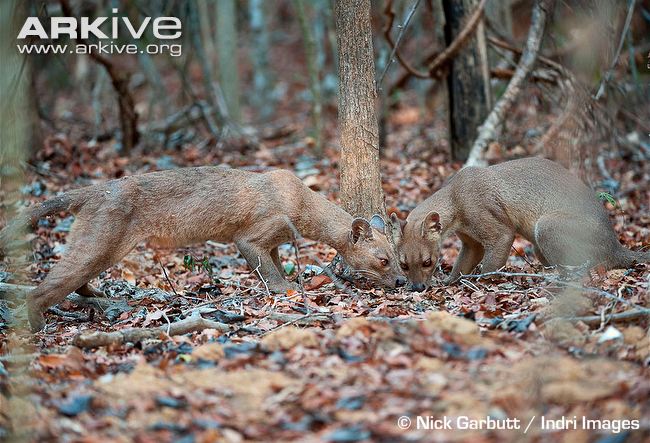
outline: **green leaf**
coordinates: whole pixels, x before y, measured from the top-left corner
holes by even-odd
[[[295,271],[295,264],[292,262],[286,262],[284,265],[284,270],[287,275],[292,275]]]
[[[614,197],[610,194],[606,192],[601,192],[598,194],[598,198],[602,201],[606,201],[608,202],[615,207],[619,206],[618,205],[617,202]]]
[[[193,256],[189,255],[185,255],[183,261],[183,266],[187,269],[191,271],[193,271],[195,265]]]
[[[212,276],[213,272],[212,273],[212,268],[209,262],[209,260],[206,256],[201,263],[201,264],[204,270],[208,275],[210,277]]]

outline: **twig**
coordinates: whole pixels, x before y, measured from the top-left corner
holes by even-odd
[[[202,318],[199,312],[195,311],[192,315],[182,320],[159,327],[155,328],[129,328],[117,331],[107,332],[99,331],[83,332],[74,337],[73,342],[75,346],[87,348],[114,345],[119,345],[128,342],[137,342],[148,339],[155,339],[160,337],[165,334],[170,336],[186,334],[187,333],[201,331],[205,329],[215,329],[221,332],[227,332],[231,330],[230,326],[226,324]]]
[[[158,263],[162,270],[165,278],[167,282],[170,286],[173,292],[176,296],[177,297],[179,297],[179,294],[177,293],[173,284],[169,278],[165,268],[159,260]]]
[[[614,70],[616,66],[626,38],[631,22],[636,3],[636,0],[631,0],[629,5],[625,22],[620,38],[619,43],[610,67],[603,77],[594,98],[597,102],[604,94],[606,85],[611,79]]]
[[[451,43],[441,52],[437,51],[433,51],[425,56],[427,63],[427,72],[419,71],[408,63],[401,55],[398,50],[399,39],[394,43],[390,35],[395,15],[392,9],[392,1],[388,1],[384,10],[384,14],[388,17],[388,21],[384,29],[384,35],[389,45],[393,48],[393,52],[400,64],[405,68],[406,72],[391,88],[391,92],[395,87],[403,85],[411,76],[423,79],[434,78],[440,78],[443,67],[448,64],[465,45],[476,29],[483,16],[485,7],[486,0],[482,0],[469,17],[464,27]],[[391,54],[390,63],[393,54]]]
[[[169,335],[170,335],[171,323],[167,315],[163,310],[162,315],[164,319],[165,319],[167,323],[167,327],[166,334]],[[200,316],[200,311],[199,314]]]
[[[476,29],[483,16],[486,0],[482,0],[479,4],[468,20],[465,26],[448,47],[433,60],[428,66],[430,77],[438,77],[440,76],[436,73],[453,58],[462,48]]]
[[[465,167],[472,166],[485,166],[484,152],[489,142],[497,137],[506,114],[518,96],[527,77],[536,61],[543,39],[547,16],[554,5],[554,0],[536,0],[533,11],[531,23],[525,49],[520,59],[515,72],[504,93],[495,105],[483,124],[479,128],[477,137],[470,151]]]
[[[399,33],[394,45],[390,55],[382,72],[377,82],[378,89],[381,89],[381,85],[386,74],[388,70],[391,65],[396,54],[399,46],[412,17],[420,3],[421,0],[415,0],[415,1],[404,22],[401,27],[400,33]]]
[[[271,294],[268,285],[266,281],[259,270],[261,266],[261,258],[258,254],[258,265],[254,270],[258,275],[260,279],[264,285],[266,290],[266,293],[270,298]]]
[[[529,266],[533,267],[533,264],[527,259],[526,255],[519,252],[519,250],[512,245],[511,247],[517,255],[521,257]]]

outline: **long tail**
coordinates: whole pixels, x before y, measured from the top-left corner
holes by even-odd
[[[63,211],[70,211],[75,212],[85,201],[84,195],[77,190],[73,190],[29,207],[23,210],[0,231],[0,257],[4,257],[8,251],[22,244],[22,238],[28,226],[34,227],[40,218]]]

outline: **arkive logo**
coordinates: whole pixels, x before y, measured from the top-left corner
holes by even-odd
[[[152,20],[151,17],[146,17],[137,29],[128,17],[119,17],[115,16],[110,18],[111,28],[109,36],[99,28],[110,19],[107,17],[98,17],[91,22],[89,17],[81,17],[78,21],[77,17],[50,17],[51,30],[49,36],[38,17],[32,16],[27,18],[17,38],[24,39],[34,36],[44,39],[58,39],[62,35],[66,35],[72,39],[87,39],[91,34],[100,39],[117,39],[119,35],[120,22],[122,22],[132,38],[137,39],[141,38]],[[152,29],[154,37],[161,39],[176,39],[182,36],[182,22],[176,17],[166,16],[153,19]],[[118,9],[113,7],[112,12],[117,13]]]
[[[182,37],[182,24],[179,18],[171,16],[163,16],[154,18],[146,17],[138,24],[132,23],[129,17],[115,15],[110,17],[103,16],[92,19],[88,17],[49,17],[49,33],[39,17],[30,16],[26,19],[17,37],[19,41],[36,37],[42,40],[39,45],[33,42],[16,44],[18,51],[22,54],[46,54],[50,53],[59,54],[87,54],[91,53],[104,54],[136,54],[140,53],[153,54],[167,53],[172,56],[179,57],[183,51],[180,44],[165,43]],[[158,43],[141,44],[137,42],[144,36],[149,30],[155,39],[159,39]],[[55,41],[63,37],[75,40],[74,44],[60,44]],[[137,43],[120,43],[116,41],[122,37]],[[90,36],[94,38],[95,43],[89,43]],[[117,14],[119,9],[113,8],[112,13]]]

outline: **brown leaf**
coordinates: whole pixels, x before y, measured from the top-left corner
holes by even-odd
[[[326,275],[321,274],[315,276],[305,285],[305,289],[308,290],[314,290],[319,288],[327,284],[332,282],[331,278]]]

